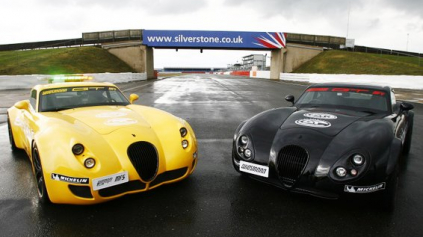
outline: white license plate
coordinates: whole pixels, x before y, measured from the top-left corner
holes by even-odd
[[[128,182],[129,180],[128,171],[124,171],[124,172],[117,173],[115,174],[102,177],[93,179],[92,183],[93,187],[93,190],[98,190],[110,187],[124,183]]]
[[[260,176],[265,177],[267,178],[269,174],[269,167],[243,161],[240,161],[240,171],[256,175]]]

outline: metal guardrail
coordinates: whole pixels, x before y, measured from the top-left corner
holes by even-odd
[[[395,50],[391,50],[387,49],[370,47],[362,46],[357,46],[357,45],[353,48],[345,49],[341,49],[343,50],[356,52],[371,53],[376,54],[391,55],[409,57],[413,57],[417,59],[418,61],[419,66],[423,66],[423,55],[422,53],[418,53],[405,51]]]
[[[84,42],[99,41],[104,41],[104,40],[108,41],[112,40],[113,43],[113,41],[124,40],[132,40],[137,39],[142,40],[142,30],[138,29],[140,30],[126,30],[112,31],[96,32],[82,33],[82,38]]]
[[[96,32],[88,33],[83,33],[82,38],[68,39],[49,41],[32,42],[12,44],[0,45],[0,51],[24,50],[39,49],[51,48],[66,47],[71,47],[89,45],[99,45],[105,43],[121,41],[142,40],[142,30],[123,30],[119,31]]]
[[[359,46],[357,45],[353,48],[347,49],[343,49],[345,50],[357,52],[371,53],[378,54],[385,54],[401,56],[418,57],[423,57],[423,55],[422,53],[418,53],[405,51],[396,50],[392,50],[380,48],[371,47],[363,46]]]
[[[0,51],[22,50],[37,49],[47,48],[64,47],[77,46],[81,46],[84,44],[81,38],[77,38],[75,39],[68,39],[60,40],[48,41],[34,42],[22,43],[12,44],[0,45]]]

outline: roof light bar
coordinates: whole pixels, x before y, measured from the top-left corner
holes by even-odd
[[[78,75],[58,75],[50,78],[48,78],[48,83],[53,83],[70,82],[81,82],[89,80],[92,80],[93,78],[92,76]]]

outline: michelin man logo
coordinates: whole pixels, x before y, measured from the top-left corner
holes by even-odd
[[[53,172],[52,177],[52,179],[58,181],[60,181],[59,175],[58,174],[54,174]]]

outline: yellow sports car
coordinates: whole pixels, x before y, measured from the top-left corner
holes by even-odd
[[[132,104],[139,97],[135,94],[131,94],[128,100],[115,85],[108,83],[80,82],[37,85],[31,90],[29,99],[18,102],[8,110],[8,125],[10,141],[12,150],[23,149],[29,155],[37,185],[40,202],[47,202],[73,204],[94,204],[117,198],[126,194],[141,192],[169,183],[179,181],[189,176],[195,168],[197,161],[197,143],[193,130],[187,122],[166,112],[154,108]]]

